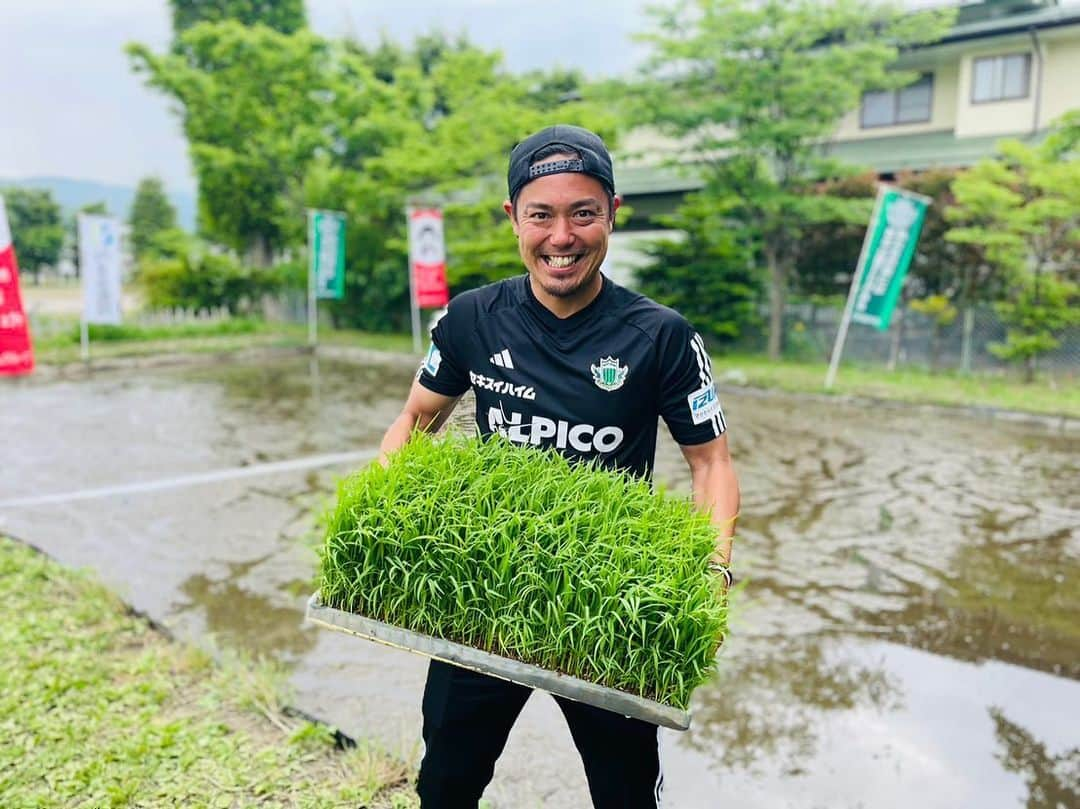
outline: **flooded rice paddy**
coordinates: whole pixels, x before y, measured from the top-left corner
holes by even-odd
[[[665,808],[868,807],[1080,807],[1080,434],[1041,425],[930,411],[726,390],[723,397],[744,497],[735,561],[746,582],[714,682],[696,691],[690,732],[664,732]],[[315,514],[333,496],[334,480],[370,454],[399,408],[412,377],[408,363],[365,364],[282,356],[259,362],[101,373],[78,381],[3,383],[4,456],[0,474],[0,530],[33,543],[68,564],[89,567],[135,606],[187,638],[212,639],[278,660],[290,669],[299,707],[404,754],[417,754],[424,659],[306,627],[301,614],[314,572]],[[494,807],[588,807],[584,775],[570,737],[552,700],[536,693],[512,734],[487,795]],[[656,480],[687,492],[688,474],[677,448],[667,439],[659,448]],[[344,463],[332,454],[357,453]]]

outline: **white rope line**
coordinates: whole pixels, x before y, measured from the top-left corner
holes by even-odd
[[[377,456],[377,449],[342,453],[335,453],[213,471],[177,477],[58,493],[0,500],[0,509],[35,506],[165,490],[230,480],[344,464],[366,462]]]

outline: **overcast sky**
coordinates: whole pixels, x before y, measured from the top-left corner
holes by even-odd
[[[0,177],[61,176],[133,186],[143,175],[158,174],[170,188],[187,191],[194,187],[184,141],[166,99],[147,88],[131,70],[122,46],[129,41],[143,42],[161,51],[171,38],[167,0],[0,0]],[[551,0],[529,5],[510,0],[307,0],[310,25],[327,37],[349,33],[372,42],[381,30],[404,42],[429,29],[466,30],[472,40],[486,48],[502,50],[511,70],[559,65],[580,67],[592,75],[611,75],[629,71],[641,49],[630,40],[631,33],[644,27],[645,16],[639,0]],[[528,8],[544,13],[530,20]]]

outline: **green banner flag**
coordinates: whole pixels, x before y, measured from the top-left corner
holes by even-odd
[[[340,212],[317,210],[311,210],[309,214],[309,234],[310,272],[313,279],[315,297],[322,299],[340,299],[344,297],[345,239],[345,214]]]
[[[855,297],[852,319],[856,322],[874,326],[880,330],[887,330],[908,269],[914,254],[929,202],[927,198],[894,188],[887,188],[882,191],[866,234],[862,256],[857,271],[859,284]]]

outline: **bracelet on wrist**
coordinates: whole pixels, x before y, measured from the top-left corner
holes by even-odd
[[[710,561],[708,565],[708,570],[713,573],[719,574],[724,578],[726,586],[729,588],[734,584],[734,577],[729,567],[718,562]]]

